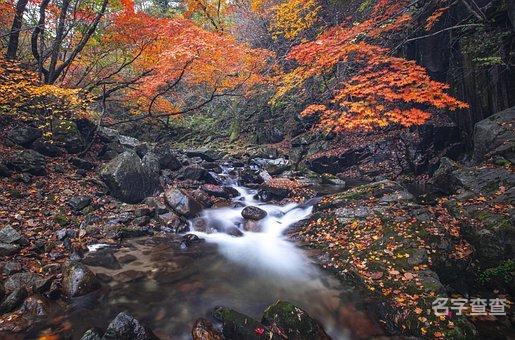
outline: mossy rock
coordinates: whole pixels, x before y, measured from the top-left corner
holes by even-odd
[[[241,339],[246,340],[256,340],[263,339],[278,340],[282,339],[281,337],[271,331],[265,326],[249,316],[245,315],[226,307],[216,307],[213,313],[214,318],[222,322],[223,326],[223,334],[227,340],[232,340],[230,339],[239,340]]]
[[[329,339],[330,339],[319,322],[309,316],[307,312],[286,301],[278,301],[266,309],[262,318],[262,324],[269,327],[272,329],[278,329],[291,340]]]

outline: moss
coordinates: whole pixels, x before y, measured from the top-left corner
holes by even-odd
[[[489,283],[493,281],[499,281],[508,284],[513,280],[513,276],[515,272],[515,261],[510,259],[503,262],[499,265],[495,267],[487,269],[482,273],[480,274],[479,279],[480,283],[484,285]]]
[[[61,226],[65,226],[69,224],[70,224],[70,220],[67,215],[62,214],[58,214],[54,216],[54,221]]]

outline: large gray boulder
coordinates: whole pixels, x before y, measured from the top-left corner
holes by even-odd
[[[515,161],[515,107],[511,108],[493,115],[477,123],[474,129],[474,148],[473,159],[477,162],[483,161],[492,156],[500,155],[507,159],[513,164]]]
[[[152,196],[160,189],[159,174],[154,171],[145,165],[137,154],[133,151],[125,151],[101,168],[101,177],[108,187],[112,195],[123,202],[132,203],[136,203],[140,202],[147,197]]]

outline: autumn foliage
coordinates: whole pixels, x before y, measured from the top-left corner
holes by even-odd
[[[431,109],[455,110],[459,108],[467,108],[466,104],[454,98],[446,93],[447,85],[431,79],[424,68],[411,61],[398,57],[394,57],[391,49],[380,43],[396,32],[408,25],[412,19],[406,1],[396,1],[380,0],[373,9],[370,18],[360,23],[338,25],[325,31],[316,40],[294,46],[285,58],[297,65],[292,71],[280,75],[280,86],[276,94],[275,102],[294,89],[302,89],[309,80],[318,79],[336,78],[336,85],[328,88],[324,100],[307,106],[302,112],[304,116],[320,114],[319,128],[338,131],[354,129],[369,129],[397,124],[407,127],[424,123],[429,118]]]

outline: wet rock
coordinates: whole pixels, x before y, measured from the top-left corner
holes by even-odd
[[[48,302],[43,296],[34,295],[25,299],[20,309],[21,312],[25,315],[30,315],[34,317],[40,317],[47,316],[50,310],[50,306]]]
[[[62,154],[62,150],[52,142],[41,138],[32,143],[32,149],[45,156],[52,157],[56,157],[61,155]]]
[[[92,200],[90,197],[82,195],[78,195],[80,196],[75,196],[70,198],[67,203],[74,211],[78,211],[82,210],[91,204]]]
[[[9,244],[19,242],[22,237],[22,236],[18,231],[8,225],[0,230],[0,242]]]
[[[11,175],[11,171],[7,165],[7,162],[4,160],[0,158],[0,178],[5,177],[7,177]]]
[[[192,217],[201,211],[202,207],[194,198],[187,194],[183,191],[179,189],[173,188],[169,188],[165,193],[165,200],[168,205],[177,213],[184,216],[188,217]]]
[[[289,161],[283,158],[277,158],[279,159],[267,160],[264,162],[263,167],[267,172],[269,174],[273,176],[279,175],[285,171],[290,169],[291,165]]]
[[[84,295],[92,292],[100,288],[100,284],[97,278],[93,272],[83,264],[75,261],[69,261],[64,265],[63,272],[62,287],[64,294],[70,297],[75,297]]]
[[[205,184],[200,188],[208,194],[217,197],[228,198],[230,197],[230,193],[222,187],[217,185],[211,184]]]
[[[85,332],[83,336],[82,336],[80,340],[102,340],[103,333],[102,330],[101,330],[97,328],[92,328]]]
[[[94,252],[88,252],[82,261],[85,265],[96,267],[101,267],[114,270],[115,269],[120,269],[121,267],[116,258],[113,254],[109,249],[101,249]]]
[[[243,232],[238,228],[235,226],[231,226],[225,229],[225,231],[226,234],[236,237],[240,237],[243,236]]]
[[[24,147],[29,147],[34,141],[42,136],[42,132],[38,129],[33,127],[27,126],[22,126],[20,127],[14,128],[7,132],[7,138],[14,143]]]
[[[116,317],[109,325],[102,339],[109,340],[119,340],[123,339],[140,340],[156,340],[158,339],[151,330],[141,325],[138,320],[133,317],[125,312],[120,312]]]
[[[288,339],[303,339],[307,340],[316,339],[330,339],[319,322],[308,315],[305,311],[290,303],[285,301],[278,301],[266,309],[261,320],[262,324],[272,329],[280,329],[282,334],[286,335]]]
[[[495,155],[500,155],[509,160],[513,164],[515,161],[515,128],[513,125],[513,121],[515,121],[515,107],[505,110],[476,123],[474,130],[474,147],[473,158],[477,163]]]
[[[248,186],[249,185],[256,184],[260,184],[264,182],[263,178],[260,176],[259,172],[248,168],[244,168],[240,173],[240,176],[239,176],[242,183]]]
[[[4,301],[0,304],[0,313],[5,313],[10,312],[14,310],[21,305],[27,296],[28,295],[27,290],[23,287],[21,287],[16,289],[6,297]]]
[[[71,164],[75,166],[76,168],[88,171],[95,169],[96,165],[94,163],[84,159],[82,158],[74,157],[69,160]]]
[[[252,220],[245,220],[243,224],[243,228],[245,231],[256,232],[261,232],[262,230],[261,226],[259,222],[260,221]]]
[[[233,187],[229,186],[225,186],[223,187],[224,191],[226,191],[230,198],[232,198],[240,196],[240,194],[238,190]]]
[[[187,234],[183,236],[181,240],[181,247],[186,248],[190,247],[193,245],[198,244],[204,242],[204,239],[199,238],[197,235],[191,234]]]
[[[32,150],[23,150],[15,153],[8,161],[8,166],[13,169],[19,172],[24,172],[32,174],[37,176],[46,174],[46,168],[45,170],[46,162],[44,156],[37,152]]]
[[[228,339],[244,339],[251,340],[264,339],[277,340],[282,338],[268,329],[267,327],[248,316],[226,307],[215,307],[213,314],[214,318],[223,323],[223,335]]]
[[[113,277],[115,280],[123,283],[127,283],[136,281],[145,277],[147,276],[144,272],[133,270],[128,270],[116,274]]]
[[[0,256],[10,256],[15,254],[19,252],[20,250],[20,246],[15,244],[12,244],[0,243]]]
[[[138,259],[137,258],[137,257],[133,255],[129,254],[125,254],[127,255],[123,255],[118,258],[118,261],[123,264],[127,264],[132,262]]]
[[[158,174],[145,167],[138,155],[132,151],[126,151],[115,158],[105,165],[101,171],[101,177],[108,187],[113,196],[122,201],[129,203],[137,203],[154,194],[160,189]]]
[[[257,207],[253,206],[247,206],[242,210],[241,214],[245,219],[256,220],[254,221],[260,220],[266,217],[267,216],[267,212]]]
[[[210,174],[209,171],[197,165],[193,165],[182,168],[177,178],[181,180],[193,180],[201,182],[204,182],[212,184],[218,184],[218,182],[213,175]]]
[[[223,335],[215,329],[210,321],[202,318],[196,320],[193,326],[192,331],[192,336],[193,340],[223,340]]]
[[[117,230],[115,239],[116,238],[121,239],[134,238],[151,235],[153,234],[153,232],[150,226],[129,226],[127,227],[122,227]]]

